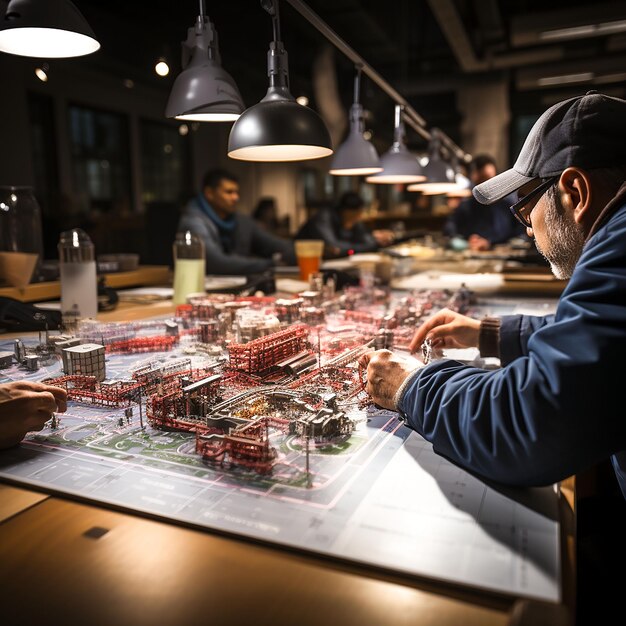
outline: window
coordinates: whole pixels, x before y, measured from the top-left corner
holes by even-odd
[[[31,133],[31,144],[33,160],[35,194],[41,207],[43,216],[47,217],[57,212],[59,193],[59,179],[56,152],[54,114],[53,100],[50,96],[43,94],[28,93],[28,104]]]
[[[124,115],[89,108],[72,104],[69,108],[70,138],[70,146],[73,178],[78,203],[77,212],[96,213],[116,212],[121,214],[128,213],[131,207],[131,183],[128,120]]]
[[[189,162],[189,146],[188,137],[180,134],[177,126],[143,119],[140,124],[140,143],[142,182],[142,199],[144,206],[154,202],[170,202],[176,204],[182,202],[191,192],[191,180]]]

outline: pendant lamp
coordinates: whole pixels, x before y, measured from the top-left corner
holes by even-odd
[[[239,117],[245,108],[239,91],[232,77],[222,68],[218,45],[218,35],[213,25],[205,14],[204,0],[200,0],[200,13],[194,26],[188,29],[187,38],[182,44],[182,63],[183,71],[177,76],[170,93],[165,112],[166,117],[190,121],[210,122],[233,121]]]
[[[363,108],[359,102],[360,78],[361,71],[358,67],[354,85],[354,102],[350,110],[350,131],[348,137],[335,152],[329,174],[334,175],[368,175],[377,173],[383,170],[376,150],[372,144],[363,137],[364,128]]]
[[[427,178],[426,182],[409,185],[407,191],[420,191],[426,194],[443,194],[458,190],[459,186],[455,179],[455,172],[451,165],[442,159],[440,154],[441,142],[440,130],[434,127],[431,131],[431,137],[428,150],[429,154],[427,163],[423,166],[423,171]]]
[[[95,52],[101,47],[88,23],[74,4],[69,0],[10,0],[4,15],[0,20],[0,51],[21,56],[44,58],[62,58],[82,56]]]
[[[266,96],[257,104],[247,109],[232,126],[229,137],[228,154],[233,159],[262,162],[295,161],[314,159],[325,157],[333,153],[329,133],[321,117],[311,109],[297,103],[289,90],[288,64],[287,53],[280,38],[280,28],[277,0],[261,0],[262,6],[272,15],[274,35],[268,54],[268,64],[269,86]]]
[[[396,105],[395,110],[395,117],[394,140],[390,149],[381,157],[380,162],[383,171],[366,178],[366,182],[380,184],[415,183],[426,179],[423,173],[416,157],[406,148],[404,124],[402,118],[403,105]]]

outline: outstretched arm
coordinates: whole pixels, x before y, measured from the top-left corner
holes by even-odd
[[[66,411],[67,405],[67,393],[64,389],[54,386],[36,382],[18,381],[0,384],[0,450],[18,444],[29,431],[40,431],[53,413]]]

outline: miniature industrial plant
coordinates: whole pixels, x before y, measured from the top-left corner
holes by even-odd
[[[286,437],[296,442],[309,488],[316,484],[309,470],[309,455],[350,439],[370,403],[358,367],[358,359],[365,351],[382,348],[406,350],[415,329],[426,316],[443,306],[466,313],[472,304],[471,292],[463,288],[456,291],[416,291],[399,298],[383,288],[348,287],[337,293],[331,280],[325,286],[318,276],[312,276],[310,289],[288,299],[265,296],[205,295],[178,306],[172,318],[120,323],[78,322],[75,335],[42,333],[38,345],[27,347],[16,340],[13,353],[0,353],[0,366],[7,366],[12,359],[31,372],[51,361],[61,364],[62,374],[40,380],[67,389],[69,402],[124,410],[115,419],[115,430],[138,429],[144,433],[183,432],[196,437],[192,452],[207,465],[229,471],[271,476],[281,456],[281,446]],[[124,359],[124,371],[109,375],[107,365],[113,357]],[[50,429],[59,429],[59,417],[54,416]]]

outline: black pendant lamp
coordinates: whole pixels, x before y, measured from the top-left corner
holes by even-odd
[[[270,83],[266,96],[257,104],[247,109],[232,126],[229,138],[228,153],[229,157],[240,160],[262,162],[296,161],[315,159],[325,157],[333,153],[329,132],[320,116],[311,109],[297,103],[289,90],[288,63],[287,55],[280,37],[280,27],[277,0],[261,0],[262,7],[272,16],[274,35],[268,54],[268,72]]]
[[[69,0],[10,0],[4,15],[0,19],[0,51],[21,56],[44,58],[64,58],[82,56],[95,52],[100,48],[100,44],[90,26],[75,5]]]
[[[187,38],[182,44],[182,62],[183,70],[177,77],[173,85],[166,107],[166,117],[183,120],[209,122],[234,121],[239,117],[245,108],[239,91],[232,77],[222,68],[218,45],[218,35],[213,25],[205,14],[204,0],[200,0],[200,12],[193,27],[189,28]]]

